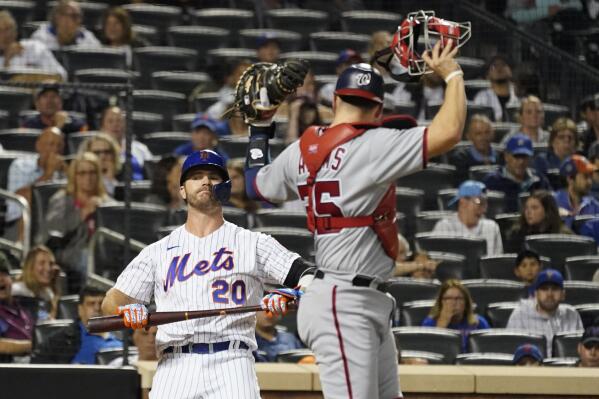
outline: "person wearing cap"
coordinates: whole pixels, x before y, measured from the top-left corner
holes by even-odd
[[[578,136],[575,122],[569,118],[561,117],[554,122],[550,130],[549,145],[548,151],[539,153],[534,159],[534,169],[541,175],[547,176],[548,169],[559,169],[564,160],[575,153],[578,147]]]
[[[526,284],[526,290],[530,298],[534,298],[534,282],[542,267],[539,254],[532,250],[528,249],[523,249],[518,253],[514,267],[513,272],[516,278]]]
[[[457,195],[447,205],[451,207],[457,204],[457,213],[439,220],[433,229],[433,233],[440,234],[448,234],[474,238],[481,238],[485,240],[487,244],[487,256],[497,255],[503,253],[503,248],[500,230],[498,225],[495,221],[485,218],[485,214],[488,206],[486,186],[480,182],[471,180],[467,180],[460,185]]]
[[[579,356],[579,360],[577,363],[577,367],[599,367],[599,325],[595,324],[586,328],[580,341],[577,347],[577,351]]]
[[[359,53],[352,49],[345,49],[339,53],[338,57],[336,61],[336,67],[335,71],[337,76],[338,76],[348,67],[353,64],[357,64],[363,62],[363,60]],[[335,84],[334,82],[330,82],[323,85],[319,91],[318,96],[318,101],[322,104],[328,106],[332,106],[333,98],[334,98]]]
[[[52,53],[43,43],[35,40],[18,40],[18,27],[15,20],[9,11],[4,10],[0,12],[0,65],[4,68],[9,69],[34,68],[42,71],[47,74],[54,74],[59,76],[63,81],[67,81],[67,73],[63,66],[58,62]]]
[[[13,299],[12,292],[12,279],[10,275],[8,261],[5,254],[0,251],[0,360],[5,356],[2,355],[26,355],[32,350],[32,337],[34,326],[34,322],[32,316]]]
[[[599,93],[598,93],[591,97],[593,98],[586,105],[586,119],[588,124],[588,128],[583,132],[581,136],[582,146],[582,150],[584,154],[588,154],[591,145],[599,140]]]
[[[63,110],[63,100],[61,96],[60,88],[57,84],[51,83],[45,83],[38,88],[34,94],[34,103],[37,114],[26,117],[21,124],[22,127],[34,129],[43,129],[49,127],[55,127],[61,130],[65,134],[87,131],[88,127],[85,121]]]
[[[491,190],[503,192],[505,196],[506,212],[517,212],[519,209],[519,194],[527,192],[532,192],[539,189],[546,189],[550,190],[551,186],[545,177],[537,175],[535,171],[529,168],[530,162],[534,154],[532,142],[527,136],[520,134],[516,134],[509,139],[506,143],[504,152],[505,166],[494,172],[487,175],[483,180],[487,188]]]
[[[534,299],[521,301],[519,305],[512,313],[507,324],[507,329],[522,330],[530,333],[543,335],[546,337],[548,357],[551,357],[553,336],[558,333],[569,331],[582,330],[583,326],[580,316],[573,306],[563,303],[566,295],[563,277],[559,271],[554,269],[545,269],[539,273],[534,283],[535,289]]]
[[[228,158],[222,149],[219,148],[219,138],[223,133],[224,130],[226,130],[225,123],[215,120],[206,115],[207,114],[198,113],[194,118],[191,124],[191,142],[178,146],[174,151],[175,156],[187,156],[196,151],[208,150],[212,150],[218,153],[226,159]]]
[[[599,201],[589,195],[592,185],[592,175],[597,170],[595,166],[588,161],[584,156],[575,154],[565,160],[560,167],[560,175],[567,179],[567,187],[561,190],[557,191],[554,195],[559,208],[559,212],[565,224],[571,228],[573,224],[575,217],[579,215],[592,215],[599,214]]]
[[[520,102],[515,92],[515,87],[512,81],[512,71],[508,61],[503,55],[495,55],[488,61],[486,75],[487,79],[490,83],[491,87],[480,91],[476,94],[473,100],[474,104],[492,107],[495,121],[509,121],[509,115],[506,108],[510,107],[519,106]]]
[[[540,349],[536,345],[530,344],[524,344],[517,347],[513,357],[512,364],[516,366],[542,366],[543,360],[543,356]]]
[[[102,45],[92,32],[86,29],[82,24],[83,17],[81,7],[77,1],[67,0],[60,0],[51,11],[48,23],[43,23],[31,36],[32,39],[40,41],[44,44],[51,50],[57,50],[65,46],[71,46],[76,45],[91,48],[96,48]]]
[[[494,165],[498,163],[499,159],[499,155],[492,145],[493,139],[495,134],[493,126],[488,117],[482,114],[476,114],[470,117],[465,134],[465,138],[471,142],[471,144],[457,149],[453,151],[449,154],[449,163],[456,167],[456,180],[463,181],[468,179],[469,168],[474,166],[489,165]]]
[[[279,60],[280,52],[281,52],[280,43],[277,37],[274,33],[267,32],[259,36],[256,42],[256,56],[259,62],[275,63]]]

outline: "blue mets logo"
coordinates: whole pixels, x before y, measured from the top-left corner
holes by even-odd
[[[174,285],[176,281],[184,282],[194,275],[201,276],[205,275],[210,272],[215,272],[223,269],[228,271],[234,269],[234,261],[232,256],[233,252],[224,247],[213,253],[213,257],[211,262],[208,260],[200,260],[189,273],[186,274],[185,270],[190,257],[191,253],[187,253],[181,257],[177,256],[173,257],[169,266],[164,284],[164,291],[166,292]]]

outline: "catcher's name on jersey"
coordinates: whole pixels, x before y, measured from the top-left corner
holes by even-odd
[[[329,170],[337,171],[341,166],[343,160],[346,153],[346,148],[342,147],[338,147],[333,150],[325,160],[320,169],[321,170]],[[309,172],[304,162],[304,158],[300,156],[299,161],[299,169],[298,171],[300,175],[305,175],[309,173]],[[307,151],[313,150],[314,152],[318,151],[317,144],[313,149],[312,145]]]

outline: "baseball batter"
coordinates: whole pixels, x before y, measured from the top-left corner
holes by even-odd
[[[399,388],[396,347],[390,327],[390,319],[394,306],[393,299],[379,289],[381,283],[391,276],[398,245],[395,218],[395,180],[426,167],[427,159],[448,151],[460,140],[466,113],[466,101],[462,71],[454,59],[458,49],[449,41],[443,49],[439,43],[423,57],[429,68],[447,81],[444,103],[429,127],[416,127],[412,120],[400,117],[381,118],[384,90],[382,76],[368,64],[354,64],[339,75],[334,98],[334,120],[329,127],[311,127],[304,132],[300,140],[290,145],[270,165],[259,155],[268,153],[267,139],[272,136],[274,126],[251,126],[247,165],[248,195],[278,202],[300,198],[306,201],[309,229],[314,232],[317,270],[313,281],[302,297],[298,313],[298,328],[301,338],[316,354],[324,396],[330,398],[388,399],[402,396]]]
[[[125,325],[141,329],[147,322],[147,310],[145,306],[154,297],[157,311],[177,311],[215,309],[258,304],[262,301],[278,314],[284,310],[285,301],[277,301],[284,297],[298,298],[299,293],[291,289],[278,291],[280,295],[269,295],[263,299],[263,281],[268,279],[275,283],[294,287],[310,268],[298,255],[287,250],[270,236],[246,230],[224,220],[221,205],[229,196],[231,186],[224,159],[214,151],[200,151],[192,154],[186,159],[182,168],[180,194],[188,204],[188,214],[186,223],[161,240],[146,247],[126,268],[118,278],[115,287],[109,290],[102,306],[104,314],[123,314]],[[150,398],[260,398],[252,353],[257,347],[255,339],[255,313],[245,313],[177,322],[159,326],[156,338],[157,348],[161,355],[150,393]]]

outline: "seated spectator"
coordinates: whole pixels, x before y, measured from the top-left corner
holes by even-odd
[[[589,152],[590,148],[599,138],[599,95],[592,96],[592,100],[587,103],[586,108],[585,118],[588,124],[587,129],[582,133],[581,137],[582,145],[582,149],[583,153],[588,155],[590,159],[591,155]]]
[[[565,159],[574,154],[578,146],[578,138],[575,121],[563,117],[556,120],[552,125],[549,140],[549,147],[547,152],[543,152],[536,156],[534,160],[534,166],[538,174],[546,176],[549,169],[559,169]]]
[[[41,86],[35,91],[34,98],[34,102],[35,108],[38,114],[27,117],[22,121],[22,127],[36,129],[44,129],[50,127],[55,127],[61,130],[65,134],[87,131],[88,127],[85,121],[71,115],[66,111],[63,110],[63,101],[59,85],[48,83]]]
[[[540,350],[536,345],[528,344],[524,344],[517,347],[513,357],[512,364],[516,366],[542,366],[543,356]]]
[[[125,115],[122,109],[116,106],[110,106],[102,112],[100,131],[105,133],[112,137],[119,144],[121,151],[120,162],[124,163],[126,159],[125,153],[126,133]],[[131,141],[131,163],[133,180],[144,180],[144,162],[154,157],[146,145],[133,138]]]
[[[226,70],[223,80],[223,86],[218,90],[219,100],[206,109],[206,115],[211,118],[217,120],[222,118],[222,114],[232,105],[234,101],[236,84],[243,73],[252,63],[250,60],[244,59],[240,59],[229,65],[225,65]]]
[[[62,155],[64,148],[64,136],[58,128],[53,127],[44,129],[36,140],[35,147],[36,157],[20,157],[11,163],[8,172],[8,180],[7,187],[8,191],[18,194],[24,197],[31,206],[32,187],[37,183],[62,179],[65,166]],[[16,223],[21,217],[21,209],[12,201],[8,201],[5,219],[7,223],[17,227]]]
[[[503,246],[499,227],[495,221],[484,218],[488,204],[486,194],[487,190],[484,184],[480,182],[471,180],[467,180],[460,185],[457,195],[448,203],[449,208],[457,203],[457,213],[439,220],[433,229],[433,233],[438,234],[444,234],[459,235],[464,237],[479,238],[485,239],[487,244],[487,255],[495,255],[503,253]]]
[[[27,312],[14,301],[12,295],[12,280],[9,271],[7,258],[2,254],[0,257],[0,362],[11,361],[12,355],[25,355],[31,352],[32,346],[32,336],[34,325],[31,315]]]
[[[518,118],[520,123],[520,127],[504,137],[502,140],[502,144],[504,144],[514,136],[518,134],[525,135],[536,144],[547,144],[549,139],[549,132],[543,129],[544,119],[544,115],[543,104],[539,98],[533,95],[529,95],[521,100],[520,108],[518,114]]]
[[[420,121],[426,120],[426,107],[430,104],[439,104],[443,103],[445,86],[444,81],[436,74],[426,74],[421,76],[419,85],[413,85],[409,86],[403,82],[398,82],[391,96],[395,105],[399,105],[412,102],[416,104],[417,113],[416,118]]]
[[[532,193],[526,200],[522,211],[518,223],[507,232],[506,247],[506,252],[520,252],[524,247],[524,241],[526,236],[541,234],[572,234],[572,231],[566,227],[560,217],[555,199],[550,192],[544,190],[540,190]]]
[[[583,132],[587,131],[592,125],[595,114],[594,112],[596,107],[596,99],[599,99],[594,95],[590,95],[583,98],[579,106],[579,113],[580,119],[577,125],[577,132]],[[581,140],[584,136],[584,133],[581,136]],[[586,155],[590,158],[590,156]]]
[[[506,15],[518,23],[529,24],[546,18],[555,16],[560,10],[569,9],[582,10],[582,5],[580,1],[576,0],[538,0],[531,2],[528,1],[510,0],[506,11]]]
[[[184,201],[180,195],[180,179],[183,160],[174,156],[165,156],[156,165],[152,178],[150,193],[144,198],[144,202],[168,207],[169,213],[169,224],[178,224],[170,220],[176,211],[186,206]]]
[[[57,317],[56,316],[58,304],[61,294],[61,290],[58,278],[60,272],[60,268],[56,263],[54,255],[50,249],[42,245],[38,245],[31,249],[27,254],[23,263],[22,270],[22,275],[18,282],[14,283],[12,289],[13,296],[18,296],[41,299],[48,305],[49,312],[45,309],[39,309],[36,321],[43,321]]]
[[[592,176],[593,182],[591,188],[591,195],[598,200],[599,196],[599,142],[595,142],[589,149],[588,154],[588,158],[590,162],[594,165],[596,169]]]
[[[49,74],[56,74],[63,80],[67,81],[67,72],[43,43],[35,40],[18,40],[18,29],[16,21],[8,11],[0,11],[0,49],[2,53],[0,60],[2,67],[6,69],[31,68],[39,69]]]
[[[95,230],[95,211],[99,205],[109,200],[102,182],[100,164],[98,158],[95,154],[87,152],[77,156],[69,165],[67,186],[65,190],[60,190],[50,198],[46,215],[46,225],[48,234],[51,239],[47,244],[53,249],[59,264],[66,268],[69,282],[71,288],[77,288],[81,278],[87,274],[87,251],[88,243]]]
[[[361,63],[363,62],[363,60],[359,53],[352,49],[345,49],[339,53],[336,62],[336,67],[335,72],[337,77],[347,68],[351,65]],[[322,86],[319,91],[318,96],[318,101],[328,106],[332,106],[335,88],[336,83],[330,82]]]
[[[431,259],[426,251],[417,251],[414,255],[401,261],[396,260],[395,265],[394,276],[407,276],[415,279],[430,280],[434,279],[436,269],[440,262]]]
[[[524,249],[518,253],[513,271],[515,276],[522,282],[526,284],[526,288],[528,295],[530,298],[534,297],[534,282],[542,268],[541,264],[540,257],[536,252],[529,249]]]
[[[288,145],[299,138],[306,128],[312,125],[321,125],[327,120],[331,120],[332,114],[331,108],[317,101],[315,78],[314,74],[310,71],[306,76],[304,83],[296,92],[294,96],[290,96],[282,105],[279,109],[277,115],[286,115],[288,119],[287,133],[285,139]]]
[[[256,58],[261,62],[275,63],[279,61],[280,51],[281,53],[280,43],[275,34],[269,33],[263,33],[257,40]]]
[[[462,337],[462,352],[466,352],[469,332],[478,329],[487,329],[491,327],[484,317],[474,313],[473,302],[468,290],[459,280],[451,279],[447,279],[441,286],[434,304],[427,318],[422,322],[422,326],[429,327],[435,327],[459,330]]]
[[[391,46],[392,40],[392,36],[389,31],[384,30],[372,32],[370,41],[368,47],[368,54],[370,61],[374,68],[378,70],[383,76],[387,76],[388,72],[386,68],[382,67],[375,62],[374,61],[374,55],[378,52],[382,50]]]
[[[86,152],[92,152],[99,158],[103,181],[107,194],[113,197],[115,188],[119,180],[118,177],[122,171],[122,166],[120,158],[120,145],[110,136],[103,133],[99,133],[94,136],[87,139],[80,145],[78,152],[80,154]]]
[[[128,362],[130,365],[134,365],[139,361],[157,361],[158,359],[156,347],[156,336],[158,328],[155,325],[148,328],[134,329],[132,333],[132,338],[133,344],[137,349],[137,354],[130,354],[128,358]],[[118,357],[110,362],[107,366],[116,367],[121,367],[123,364],[123,357]]]
[[[505,195],[506,212],[517,212],[519,209],[519,194],[527,192],[531,192],[540,189],[551,189],[546,177],[537,175],[529,166],[533,153],[534,155],[532,141],[526,136],[518,134],[509,139],[505,145],[504,157],[505,159],[505,166],[493,173],[488,174],[483,181],[488,189],[503,192]]]
[[[78,1],[63,0],[59,0],[50,13],[50,22],[42,24],[32,35],[31,38],[39,41],[46,45],[50,50],[55,50],[67,46],[75,45],[89,47],[100,47],[100,43],[94,35],[82,25],[82,11]]]
[[[579,356],[579,360],[576,365],[579,367],[599,367],[599,326],[597,325],[586,328],[580,342],[577,347],[577,351]]]
[[[276,328],[281,316],[274,315],[272,316],[266,312],[260,311],[256,313],[256,339],[258,347],[258,351],[262,351],[266,353],[266,358],[260,355],[257,356],[257,361],[262,362],[275,362],[278,353],[284,351],[304,348],[299,339],[293,334],[283,330]]]
[[[575,154],[565,160],[560,167],[560,174],[567,179],[567,187],[555,193],[556,202],[559,208],[559,213],[567,227],[571,228],[573,224],[575,216],[582,215],[590,215],[599,214],[599,203],[596,199],[589,195],[592,184],[592,175],[596,171],[596,167],[592,164],[582,155]]]
[[[229,206],[245,210],[247,212],[254,212],[261,206],[257,202],[250,200],[247,195],[245,188],[245,182],[244,161],[234,161],[230,160],[227,164],[227,167],[231,183],[231,195],[228,201],[222,205]]]
[[[508,321],[507,328],[525,331],[529,333],[542,335],[546,337],[548,358],[552,356],[552,343],[554,335],[561,332],[581,330],[583,326],[581,319],[575,308],[570,305],[563,303],[566,293],[564,289],[563,278],[560,272],[554,269],[545,269],[539,273],[535,281],[535,299],[521,301],[519,306],[513,311]]]
[[[496,55],[488,61],[486,76],[492,87],[479,91],[474,98],[473,103],[477,105],[488,106],[493,109],[495,121],[509,121],[509,116],[507,109],[509,107],[519,106],[520,102],[515,92],[515,87],[512,81],[512,70],[508,61],[503,55]]]
[[[136,36],[132,28],[132,22],[129,14],[127,10],[121,7],[114,7],[107,10],[102,21],[102,31],[101,41],[102,45],[125,51],[127,56],[127,65],[132,66],[132,49],[149,45],[146,41]]]
[[[78,309],[79,321],[78,325],[80,333],[80,344],[76,353],[70,363],[85,364],[96,364],[95,356],[99,350],[109,348],[122,348],[122,342],[110,333],[89,333],[86,328],[89,318],[102,316],[101,305],[105,295],[105,291],[89,286],[85,286],[80,293]]]
[[[181,145],[174,150],[174,154],[178,156],[187,156],[196,151],[207,150],[212,150],[218,153],[226,159],[227,157],[223,150],[219,148],[219,136],[224,135],[226,129],[221,122],[211,118],[206,114],[198,113],[194,118],[191,124],[191,142]]]
[[[470,118],[466,132],[465,138],[471,142],[471,145],[459,149],[450,153],[449,163],[456,167],[456,179],[459,181],[467,180],[469,176],[469,168],[473,166],[498,164],[499,159],[499,155],[491,145],[495,133],[491,122],[485,115],[479,114],[475,114]]]

